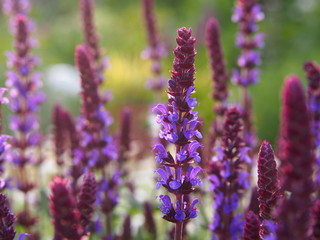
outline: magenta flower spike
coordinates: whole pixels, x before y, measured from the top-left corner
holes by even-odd
[[[7,196],[2,193],[0,193],[0,239],[5,240],[14,240],[14,238],[16,234],[14,227],[15,217],[13,213],[11,213],[9,208],[7,204]]]
[[[260,226],[260,222],[259,218],[256,214],[251,211],[249,211],[246,216],[246,220],[245,225],[243,239],[246,240],[260,240],[259,233]]]
[[[56,104],[53,109],[52,116],[53,124],[54,126],[53,131],[54,137],[55,149],[56,159],[57,165],[61,167],[64,163],[64,159],[63,155],[66,151],[68,147],[68,130],[69,126],[67,126],[66,121],[67,123],[66,116],[68,114],[60,105]]]
[[[303,67],[306,72],[306,76],[309,82],[308,83],[308,96],[309,108],[311,112],[312,124],[312,131],[315,141],[315,147],[314,145],[317,162],[316,177],[316,182],[319,187],[320,185],[320,66],[319,66],[314,62],[306,62]]]
[[[99,43],[99,37],[96,31],[94,21],[94,0],[79,0],[79,4],[81,16],[83,33],[84,37],[84,45],[87,49],[88,53],[92,59],[92,67],[96,72],[96,79],[98,86],[105,80],[104,73],[105,68],[106,70],[107,64],[106,59],[102,59]]]
[[[280,196],[279,189],[278,176],[274,154],[272,147],[266,140],[261,145],[258,157],[258,188],[259,198],[258,196],[259,204],[259,213],[262,223],[260,230],[260,237],[263,238],[270,233],[263,221],[268,220],[276,220],[272,213]]]
[[[249,188],[250,184],[249,177],[249,173],[245,171],[245,163],[249,163],[251,161],[247,154],[248,149],[241,137],[241,132],[242,128],[240,112],[237,108],[233,107],[226,112],[226,118],[223,126],[222,147],[217,149],[217,154],[210,163],[209,172],[209,179],[211,183],[211,190],[213,193],[214,202],[213,207],[215,211],[212,222],[209,227],[212,232],[212,239],[222,239],[235,240],[241,237],[244,225],[242,213],[236,213],[239,207],[240,200],[245,190]]]
[[[166,84],[166,78],[162,74],[162,66],[161,59],[167,55],[167,52],[163,44],[159,40],[159,38],[156,23],[156,18],[154,12],[153,0],[141,0],[141,3],[143,12],[143,16],[149,44],[146,48],[142,53],[142,57],[147,59],[151,59],[152,63],[151,66],[151,70],[153,74],[153,78],[147,81],[147,87],[153,90],[158,94],[165,88]]]
[[[228,96],[227,85],[227,79],[228,75],[225,68],[225,64],[223,56],[223,53],[220,40],[220,32],[219,25],[218,21],[214,18],[210,18],[207,22],[206,29],[206,43],[212,71],[213,88],[214,90],[212,95],[214,100],[216,101],[215,110],[216,114],[221,115],[224,113],[226,106],[226,101]]]
[[[109,114],[104,108],[103,103],[98,93],[98,85],[96,81],[96,74],[91,64],[91,59],[85,47],[80,45],[76,49],[76,60],[78,68],[81,74],[81,85],[82,89],[81,98],[81,116],[79,120],[79,128],[81,129],[82,135],[81,145],[84,150],[83,155],[84,153],[83,159],[84,165],[90,168],[102,168],[112,160],[117,158],[117,153],[115,145],[112,138],[108,132],[108,127],[113,122]]]
[[[155,152],[157,162],[162,166],[156,171],[160,177],[157,184],[157,189],[162,186],[169,192],[175,195],[175,200],[171,201],[171,198],[167,195],[160,195],[159,198],[162,204],[159,208],[164,215],[163,218],[176,224],[175,233],[175,240],[182,240],[183,223],[197,216],[197,211],[194,205],[199,201],[196,199],[190,204],[183,199],[193,191],[197,185],[201,185],[201,180],[196,176],[202,170],[200,166],[194,167],[190,165],[194,162],[200,162],[200,158],[197,150],[201,145],[195,138],[202,138],[201,134],[197,129],[198,122],[197,113],[192,110],[197,104],[197,100],[190,95],[195,91],[194,82],[194,74],[195,70],[194,65],[194,58],[196,53],[194,48],[195,42],[195,38],[191,37],[191,29],[180,28],[176,40],[178,45],[174,50],[175,57],[173,64],[172,76],[168,83],[168,96],[169,98],[167,106],[160,104],[156,106],[153,110],[157,114],[157,122],[162,125],[159,136],[168,142],[174,144],[176,149],[174,154],[167,152],[164,146],[159,143],[153,146],[153,151]]]
[[[282,100],[283,104],[281,118],[281,124],[280,137],[281,143],[280,147],[281,155],[280,171],[281,175],[280,181],[282,190],[289,192],[288,196],[281,201],[278,210],[278,225],[277,234],[278,240],[301,239],[309,239],[311,232],[311,210],[312,202],[311,195],[314,190],[314,186],[312,177],[313,171],[313,166],[315,159],[313,151],[313,139],[311,129],[311,121],[302,84],[297,76],[291,75],[285,79],[282,95]]]
[[[87,172],[84,177],[83,181],[78,197],[77,206],[80,212],[80,223],[82,226],[85,232],[88,232],[89,223],[91,222],[91,218],[93,214],[94,210],[94,204],[96,200],[97,184],[94,176],[91,172]]]
[[[68,187],[68,180],[60,177],[55,177],[50,184],[51,194],[50,199],[50,211],[52,216],[54,228],[54,240],[69,239],[80,240],[83,234],[83,230],[80,221],[80,213],[77,207],[76,202],[71,192]]]
[[[219,24],[217,20],[212,17],[207,21],[206,30],[206,41],[207,51],[209,56],[212,73],[212,77],[213,83],[212,82],[213,90],[212,97],[215,102],[214,107],[214,112],[216,116],[211,125],[209,139],[207,155],[208,159],[212,156],[214,147],[216,145],[216,141],[221,138],[223,129],[222,128],[223,122],[223,118],[227,105],[228,92],[227,87],[227,81],[228,75],[225,68],[225,64],[220,39],[220,33]]]

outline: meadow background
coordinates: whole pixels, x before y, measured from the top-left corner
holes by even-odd
[[[319,26],[320,2],[316,0],[271,0],[261,1],[264,6],[265,20],[259,24],[260,30],[266,34],[266,45],[262,52],[261,79],[260,83],[250,88],[253,99],[256,126],[260,139],[267,139],[273,143],[276,139],[279,123],[280,97],[280,91],[283,79],[287,74],[295,73],[304,78],[302,63],[308,60],[320,61]],[[151,75],[148,60],[141,59],[141,52],[147,44],[140,3],[138,0],[96,0],[96,6],[95,19],[103,53],[109,57],[110,67],[106,72],[107,80],[104,85],[112,92],[113,98],[108,107],[116,121],[113,127],[117,127],[120,109],[126,105],[131,106],[137,113],[148,112],[148,107],[153,98],[151,92],[145,88],[145,80]],[[38,40],[38,47],[36,51],[42,62],[40,70],[43,74],[44,89],[48,97],[47,102],[43,105],[41,120],[43,129],[47,131],[51,121],[51,107],[54,102],[60,102],[76,115],[79,108],[79,98],[77,94],[80,89],[79,84],[71,69],[67,67],[66,72],[51,77],[52,68],[58,64],[65,64],[74,65],[74,47],[82,41],[80,20],[77,0],[34,0],[31,15],[37,26],[35,36]],[[221,27],[222,43],[228,70],[236,67],[236,59],[240,52],[234,45],[234,38],[238,26],[230,20],[234,1],[228,0],[162,0],[155,2],[157,22],[162,41],[166,44],[169,53],[164,62],[164,73],[169,77],[173,57],[172,50],[175,46],[176,30],[182,26],[191,27],[197,39],[196,74],[196,96],[201,105],[197,107],[200,117],[204,119],[204,133],[213,117],[212,110],[213,103],[210,97],[211,89],[211,77],[204,41],[204,31],[206,19],[211,16],[215,16],[219,20]],[[8,31],[6,18],[1,13],[0,20],[1,43],[0,48],[0,85],[4,86],[4,74],[6,66],[5,51],[12,48],[11,42],[12,38]],[[231,99],[237,99],[238,93],[232,90]],[[163,92],[164,101],[167,95]],[[137,121],[142,122],[143,117]]]

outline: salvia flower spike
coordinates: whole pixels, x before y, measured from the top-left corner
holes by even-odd
[[[76,202],[71,192],[68,187],[68,180],[60,177],[55,177],[50,184],[51,193],[50,200],[50,209],[53,221],[54,229],[54,240],[69,239],[80,240],[83,233],[83,229],[80,223],[80,213],[77,207]]]
[[[104,75],[104,71],[107,66],[107,62],[106,59],[102,58],[99,43],[99,38],[95,28],[94,21],[94,0],[79,0],[79,4],[81,15],[82,24],[84,39],[84,45],[86,46],[88,53],[92,59],[92,67],[96,73],[96,79],[97,84],[101,84],[105,79]]]
[[[197,100],[190,95],[195,91],[194,82],[194,74],[195,70],[194,65],[194,58],[196,53],[194,48],[195,40],[191,35],[191,29],[180,28],[176,40],[178,46],[174,50],[175,57],[173,64],[172,76],[168,83],[168,106],[160,104],[156,106],[153,110],[157,114],[157,122],[163,126],[159,135],[162,138],[175,145],[176,150],[174,155],[167,151],[161,143],[154,145],[153,150],[156,154],[156,161],[161,164],[161,168],[156,171],[159,175],[160,179],[158,180],[157,187],[163,186],[167,191],[175,195],[176,199],[172,201],[168,195],[160,195],[159,198],[162,204],[159,208],[164,215],[164,219],[171,222],[176,223],[175,239],[180,240],[182,236],[183,223],[189,219],[197,217],[197,212],[195,205],[198,201],[196,198],[191,204],[185,202],[184,197],[192,192],[197,185],[201,185],[201,181],[196,175],[202,170],[199,166],[195,167],[190,165],[194,162],[198,162],[201,160],[197,151],[201,144],[193,138],[202,138],[201,134],[196,128],[199,122],[197,119],[197,113],[192,110],[197,104]]]
[[[259,198],[258,196],[259,204],[259,213],[261,220],[274,220],[272,213],[273,209],[276,205],[276,203],[279,197],[279,189],[278,176],[274,154],[272,147],[266,140],[261,145],[258,157],[258,188]],[[260,230],[260,234],[261,238],[269,232],[265,225],[264,225],[262,221],[262,225]]]
[[[15,217],[13,213],[11,213],[9,208],[7,205],[7,196],[2,193],[0,193],[0,239],[7,240],[13,240],[16,234],[14,227]]]
[[[315,140],[315,150],[317,161],[317,165],[316,182],[319,187],[320,185],[320,66],[319,66],[314,62],[306,62],[304,65],[304,69],[306,72],[306,76],[309,82],[308,83],[308,95],[309,107],[311,112],[312,122],[312,132],[314,136]]]
[[[253,122],[252,109],[252,100],[247,88],[248,86],[259,82],[260,70],[256,67],[261,64],[260,53],[258,49],[264,47],[264,35],[261,33],[257,33],[258,28],[257,23],[263,19],[264,15],[261,9],[261,5],[257,3],[257,0],[237,0],[233,12],[232,21],[238,22],[239,33],[236,38],[236,46],[242,50],[237,62],[239,69],[234,69],[231,78],[232,82],[242,87],[242,99],[244,130],[243,132],[246,145],[254,148],[256,144],[256,139],[252,122]]]
[[[291,75],[285,79],[282,95],[282,105],[283,103],[281,118],[280,138],[281,146],[280,144],[281,158],[280,171],[281,175],[280,180],[281,188],[290,193],[287,197],[282,200],[278,210],[278,225],[277,234],[278,240],[301,239],[309,239],[311,231],[311,214],[310,216],[312,203],[311,195],[314,190],[314,186],[312,178],[313,172],[313,166],[315,159],[313,149],[313,139],[311,129],[311,121],[302,84],[297,76]]]
[[[246,216],[246,220],[245,224],[243,240],[258,240],[260,239],[259,235],[260,223],[259,217],[254,213],[255,212],[249,211]]]
[[[261,5],[257,3],[257,0],[237,0],[236,5],[233,12],[232,21],[238,22],[239,32],[236,38],[236,43],[237,47],[241,49],[241,54],[238,60],[238,65],[241,70],[240,73],[238,70],[234,70],[232,78],[233,83],[243,86],[247,86],[251,84],[257,83],[259,80],[259,70],[255,67],[261,64],[260,53],[256,50],[264,46],[263,38],[264,40],[264,35],[261,33],[257,33],[257,22],[261,21],[265,17],[261,9]]]
[[[206,42],[212,73],[212,78],[213,82],[212,84],[213,88],[213,92],[212,96],[215,102],[214,108],[214,112],[216,116],[211,126],[208,147],[207,146],[208,152],[207,156],[211,158],[213,148],[216,144],[216,140],[218,140],[222,135],[222,129],[223,119],[224,113],[227,107],[227,96],[228,98],[227,81],[228,75],[225,68],[225,64],[220,39],[220,34],[219,25],[218,21],[214,18],[210,18],[207,22],[206,29]]]
[[[208,54],[210,59],[210,63],[212,71],[213,87],[214,91],[213,92],[213,98],[216,102],[215,112],[219,115],[223,114],[226,106],[225,106],[228,95],[227,86],[227,81],[228,75],[225,68],[225,63],[224,61],[222,48],[220,40],[220,33],[218,21],[214,18],[210,18],[207,22],[206,29],[206,42]]]
[[[242,126],[240,113],[237,108],[233,107],[226,112],[226,117],[223,128],[224,130],[222,138],[222,148],[217,148],[217,154],[210,163],[209,175],[209,179],[211,183],[211,190],[213,193],[214,202],[213,207],[215,211],[212,222],[209,229],[213,232],[212,239],[237,239],[242,235],[243,225],[243,217],[241,213],[236,214],[236,212],[239,207],[240,199],[244,191],[249,188],[250,184],[249,179],[249,173],[244,170],[245,163],[249,163],[251,161],[247,154],[248,149],[245,145],[241,135]]]
[[[117,159],[117,151],[113,140],[108,131],[108,128],[112,121],[110,114],[104,109],[103,103],[98,93],[98,85],[94,79],[96,79],[96,74],[91,63],[91,58],[85,47],[80,45],[76,49],[76,60],[78,68],[81,74],[81,83],[82,91],[81,95],[82,99],[81,104],[81,116],[79,119],[79,127],[82,133],[82,139],[81,144],[84,149],[84,164],[90,168],[102,168],[113,159]]]
[[[87,172],[84,177],[82,185],[79,193],[78,198],[77,206],[80,212],[80,222],[84,230],[87,231],[87,229],[91,220],[94,210],[94,204],[96,200],[96,198],[97,184],[94,176],[91,172]]]
[[[7,65],[8,67],[6,85],[8,87],[9,107],[13,114],[10,117],[10,124],[9,126],[13,133],[12,146],[12,150],[7,156],[7,160],[11,161],[19,170],[19,173],[15,184],[17,189],[21,191],[24,195],[25,201],[24,200],[25,207],[23,211],[17,214],[17,223],[25,227],[26,231],[31,233],[33,228],[37,222],[37,218],[32,216],[30,209],[31,204],[28,198],[29,192],[37,186],[27,175],[26,166],[31,166],[35,167],[40,164],[42,159],[40,155],[40,144],[42,137],[40,131],[40,127],[38,115],[39,108],[45,98],[45,94],[39,90],[42,85],[40,74],[34,71],[39,63],[39,58],[31,52],[35,46],[35,39],[32,38],[32,31],[34,26],[27,14],[30,8],[28,1],[18,1],[4,2],[4,8],[10,19],[10,24],[11,32],[14,37],[14,50],[7,53]],[[37,233],[33,233],[33,238],[37,239]]]
[[[151,66],[151,70],[153,74],[153,78],[147,81],[147,87],[155,91],[159,95],[161,91],[165,88],[166,84],[166,78],[162,74],[162,66],[161,59],[167,55],[167,52],[163,44],[160,42],[156,24],[156,18],[154,13],[153,0],[141,0],[143,11],[143,15],[148,38],[149,45],[142,53],[143,58],[151,59],[152,63]]]

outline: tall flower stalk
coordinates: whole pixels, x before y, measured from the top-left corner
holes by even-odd
[[[212,232],[212,240],[236,240],[241,236],[243,228],[243,215],[240,213],[236,213],[240,205],[240,200],[245,190],[249,188],[249,173],[245,171],[244,167],[245,163],[250,163],[250,160],[246,154],[247,149],[241,136],[242,126],[240,113],[237,108],[233,107],[226,112],[226,118],[224,122],[223,129],[222,144],[221,149],[217,149],[218,153],[211,161],[209,170],[210,174],[209,179],[211,183],[211,190],[214,194],[214,203],[213,208],[215,210],[212,223],[210,225],[210,229]]]
[[[99,96],[98,91],[98,83],[96,80],[96,73],[91,63],[91,58],[87,51],[86,47],[80,45],[76,49],[76,59],[77,65],[81,74],[82,99],[81,106],[81,115],[79,119],[79,129],[81,132],[81,137],[80,148],[82,151],[80,156],[81,162],[85,168],[100,170],[102,177],[98,182],[98,202],[106,216],[107,233],[108,237],[112,237],[111,213],[117,202],[118,195],[117,191],[117,187],[120,181],[114,179],[119,179],[119,173],[108,173],[106,167],[111,161],[117,159],[117,150],[113,140],[108,130],[108,126],[111,124],[112,120],[108,112],[104,109],[103,102]],[[112,201],[113,205],[107,205]],[[112,187],[110,184],[112,182]]]
[[[7,73],[7,77],[6,84],[9,90],[10,108],[13,113],[10,119],[10,127],[13,132],[12,149],[9,156],[11,161],[18,169],[17,187],[24,195],[24,210],[17,215],[18,219],[17,222],[26,228],[26,232],[31,232],[36,223],[36,218],[32,216],[30,209],[30,205],[28,197],[30,192],[35,189],[36,184],[31,182],[30,177],[27,177],[27,166],[37,165],[41,161],[39,145],[41,140],[41,135],[39,129],[38,111],[41,104],[44,100],[44,94],[38,90],[42,84],[40,80],[40,75],[35,70],[39,61],[37,57],[31,53],[36,41],[30,36],[33,29],[33,24],[27,16],[30,6],[28,1],[15,0],[13,1],[4,1],[4,8],[10,19],[11,31],[14,37],[14,50],[7,53],[8,60],[7,64],[10,70]],[[36,239],[36,234],[32,236]]]
[[[105,79],[104,75],[104,71],[107,66],[107,60],[101,56],[101,50],[99,44],[99,37],[96,31],[94,21],[94,0],[79,0],[79,4],[81,16],[83,33],[84,41],[84,45],[87,49],[88,53],[92,59],[92,67],[96,73],[96,78],[95,80],[99,86]]]
[[[317,161],[317,165],[316,182],[319,187],[320,185],[320,66],[319,66],[314,62],[306,62],[304,65],[304,69],[306,72],[306,76],[309,82],[308,83],[308,98],[309,108],[311,112],[312,124],[312,133],[314,137],[315,141],[314,149],[315,151]]]
[[[162,66],[161,59],[167,55],[167,52],[163,44],[159,40],[159,35],[157,29],[156,22],[156,18],[154,12],[153,0],[141,0],[143,11],[143,16],[149,44],[146,48],[142,53],[142,57],[147,59],[151,59],[152,63],[151,64],[151,70],[153,74],[152,78],[147,81],[147,87],[155,91],[156,99],[158,101],[160,97],[161,92],[165,88],[166,84],[166,79],[162,73]]]
[[[261,33],[257,33],[258,28],[257,23],[263,19],[264,15],[261,10],[261,5],[257,3],[257,0],[237,0],[231,21],[238,22],[239,33],[237,34],[236,41],[236,46],[241,49],[241,54],[239,57],[237,63],[240,70],[234,70],[231,79],[234,84],[241,86],[242,94],[243,115],[244,123],[244,139],[247,146],[253,147],[255,144],[255,135],[253,127],[252,110],[252,102],[251,97],[248,91],[248,86],[257,83],[259,80],[260,70],[256,67],[261,64],[260,52],[257,50],[265,45],[263,41],[264,35]]]
[[[313,139],[311,129],[311,121],[302,84],[297,76],[292,75],[285,79],[282,95],[282,100],[283,104],[281,118],[280,140],[281,144],[279,149],[282,153],[280,157],[281,162],[280,167],[281,176],[280,181],[282,190],[288,192],[288,196],[281,200],[279,206],[277,214],[278,219],[277,240],[302,239],[309,239],[311,232],[311,220],[312,194],[314,190],[314,186],[312,177],[313,173],[313,166],[315,159],[313,149]]]
[[[211,71],[212,69],[213,91],[212,96],[215,103],[213,111],[216,115],[211,127],[210,131],[210,136],[208,150],[211,154],[216,141],[218,139],[222,136],[222,131],[223,119],[227,106],[228,91],[227,88],[227,81],[228,75],[225,68],[225,64],[220,39],[220,31],[218,21],[214,18],[210,18],[207,23],[206,28],[206,41],[207,49],[210,61]]]
[[[201,134],[196,128],[199,122],[197,119],[197,113],[192,110],[197,104],[197,100],[190,95],[195,91],[194,82],[194,74],[195,70],[194,65],[194,60],[196,53],[194,47],[196,39],[191,36],[191,29],[180,28],[176,40],[178,46],[174,50],[175,57],[173,64],[172,76],[168,82],[168,106],[160,104],[155,107],[153,111],[157,113],[157,122],[162,125],[159,136],[168,142],[174,144],[176,150],[174,155],[167,151],[161,143],[154,145],[153,150],[156,154],[156,160],[162,166],[156,171],[160,176],[157,185],[157,189],[163,186],[167,191],[175,196],[173,204],[169,195],[160,195],[159,198],[162,204],[159,208],[164,215],[163,218],[168,221],[175,223],[175,231],[174,240],[182,240],[182,232],[184,223],[190,219],[197,217],[197,211],[194,205],[198,202],[197,198],[190,203],[185,200],[195,189],[195,186],[201,185],[201,180],[196,176],[202,169],[198,166],[193,168],[192,163],[201,161],[197,150],[201,145],[195,138],[202,138]]]

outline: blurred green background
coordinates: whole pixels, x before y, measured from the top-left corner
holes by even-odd
[[[261,82],[255,86],[250,87],[250,91],[253,97],[255,116],[255,122],[259,137],[274,142],[276,138],[279,124],[280,92],[283,79],[288,74],[296,73],[306,82],[301,67],[304,61],[309,60],[320,61],[319,28],[320,4],[319,0],[269,0],[263,2],[266,19],[260,23],[260,30],[266,34],[266,45],[262,53],[263,58]],[[97,0],[95,18],[103,52],[109,57],[110,67],[106,72],[107,80],[104,86],[112,91],[114,98],[108,107],[115,119],[114,129],[118,125],[119,109],[126,105],[132,106],[136,109],[147,109],[153,98],[152,93],[144,87],[144,82],[150,75],[150,62],[141,59],[140,54],[147,44],[140,4],[139,0]],[[196,77],[197,98],[200,104],[197,108],[201,117],[205,120],[204,133],[213,117],[212,110],[213,102],[210,97],[211,89],[210,71],[204,43],[204,28],[206,20],[209,16],[214,16],[219,20],[221,27],[222,42],[228,70],[234,68],[239,51],[234,45],[234,39],[238,26],[230,21],[234,1],[228,0],[159,0],[155,2],[158,28],[162,39],[170,53],[164,61],[164,72],[169,77],[173,57],[171,52],[175,45],[176,30],[183,26],[192,27],[194,34],[197,38]],[[47,130],[50,123],[51,107],[54,102],[61,102],[76,115],[79,108],[79,99],[76,94],[78,90],[66,89],[74,85],[64,85],[63,76],[57,82],[62,88],[52,87],[52,83],[47,83],[47,71],[52,66],[60,63],[74,65],[74,47],[82,42],[81,27],[77,0],[34,0],[31,15],[38,26],[34,36],[38,39],[39,45],[35,52],[39,55],[42,61],[39,71],[43,72],[44,89],[48,96],[48,100],[42,111],[42,127]],[[0,74],[1,86],[4,86],[6,62],[4,53],[12,48],[11,42],[12,38],[8,32],[7,22],[4,16],[0,15],[1,42],[0,47]],[[231,102],[238,99],[238,88],[232,87]],[[167,96],[163,92],[163,100]]]

